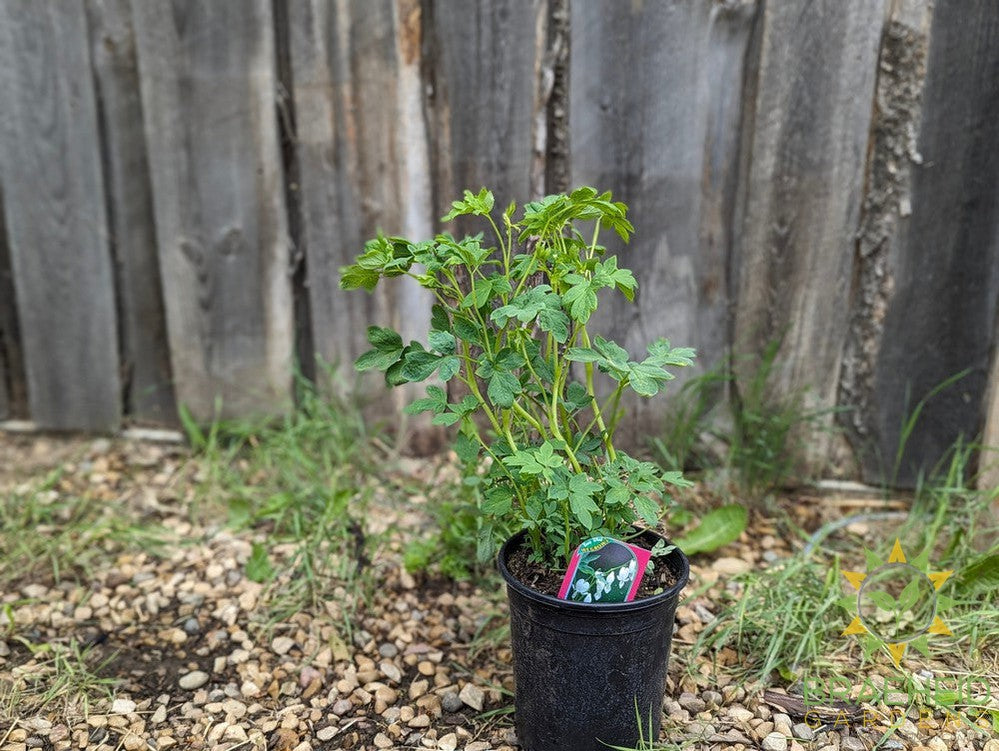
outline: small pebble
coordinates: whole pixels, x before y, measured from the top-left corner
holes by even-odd
[[[383,675],[394,682],[399,683],[402,679],[402,674],[399,668],[394,664],[388,660],[384,660],[379,664],[379,669]]]
[[[442,697],[442,707],[445,712],[450,713],[455,713],[461,710],[463,706],[463,703],[456,692],[447,692]]]
[[[280,655],[284,655],[288,653],[295,644],[294,640],[285,636],[280,636],[273,639],[271,643],[271,648],[274,653]]]
[[[391,659],[398,655],[398,649],[394,644],[387,642],[380,645],[378,650],[380,655],[385,658]]]
[[[677,700],[681,707],[694,714],[704,711],[707,707],[706,702],[692,693],[686,692],[682,692]]]
[[[788,743],[787,737],[779,733],[771,733],[762,740],[761,747],[764,751],[787,751]]]
[[[750,563],[739,558],[727,557],[722,557],[717,559],[711,564],[711,568],[718,573],[726,575],[738,575],[748,572],[752,567]]]
[[[461,691],[459,695],[460,700],[465,704],[477,711],[482,711],[484,703],[484,691],[473,684],[469,683]]]
[[[202,687],[209,681],[209,675],[202,671],[193,671],[181,677],[178,682],[179,687],[186,690],[193,690]]]
[[[136,705],[133,700],[117,698],[112,703],[111,712],[115,714],[129,714],[135,711]]]

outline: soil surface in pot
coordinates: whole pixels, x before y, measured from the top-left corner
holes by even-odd
[[[507,563],[510,573],[525,585],[541,593],[557,597],[565,574],[565,569],[554,570],[530,560],[528,548],[519,546],[510,556]],[[676,577],[663,560],[659,558],[652,573],[646,573],[633,600],[638,600],[656,595],[676,583]],[[658,538],[653,538],[647,545],[645,539],[632,540],[632,544],[639,544],[649,550]]]

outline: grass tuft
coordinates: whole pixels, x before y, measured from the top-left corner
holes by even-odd
[[[140,548],[154,553],[160,550],[164,542],[165,532],[102,500],[64,493],[60,486],[61,472],[55,469],[39,483],[10,491],[0,501],[0,589],[16,589],[20,583],[58,583],[66,579],[84,579],[91,576],[95,565],[106,559],[109,554],[127,547]]]
[[[13,669],[8,676],[0,681],[0,719],[11,720],[27,714],[44,711],[49,714],[61,714],[65,716],[86,716],[94,702],[100,699],[110,699],[117,680],[103,674],[116,655],[97,660],[88,648],[73,639],[67,645],[55,642],[33,644],[22,638],[16,639],[30,652],[31,658],[25,663]]]
[[[321,612],[333,600],[344,632],[349,636],[355,611],[368,599],[372,586],[371,569],[380,540],[370,530],[371,503],[380,486],[384,456],[379,456],[377,437],[368,430],[358,408],[345,400],[320,394],[314,385],[301,378],[298,383],[299,402],[295,409],[279,421],[218,421],[205,431],[185,418],[192,445],[197,448],[202,501],[208,509],[224,508],[231,528],[259,532],[264,539],[255,543],[246,570],[248,578],[265,584],[265,609],[258,624],[266,629],[300,611]]]

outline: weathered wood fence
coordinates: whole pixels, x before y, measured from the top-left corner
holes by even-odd
[[[812,459],[877,481],[894,458],[902,423],[922,396],[960,370],[969,374],[928,402],[910,440],[901,480],[910,480],[961,433],[999,441],[999,361],[995,356],[999,291],[999,7],[992,0],[317,0],[0,0],[0,416],[27,418],[46,429],[114,430],[124,422],[171,423],[181,402],[201,417],[212,417],[218,397],[229,415],[288,409],[295,357],[309,373],[315,358],[346,365],[364,348],[363,327],[388,320],[416,335],[428,317],[428,301],[405,283],[370,297],[338,291],[337,271],[377,229],[426,237],[439,228],[436,219],[462,188],[489,185],[504,202],[583,183],[609,189],[631,205],[638,232],[627,254],[641,285],[637,307],[607,305],[604,327],[634,351],[658,335],[699,348],[704,366],[782,340],[771,389],[786,394],[805,389],[808,407],[826,410],[842,430],[817,432],[810,441]],[[636,432],[656,431],[662,414],[636,405]]]

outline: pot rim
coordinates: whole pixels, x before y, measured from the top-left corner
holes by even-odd
[[[671,567],[678,580],[673,585],[657,595],[628,602],[614,603],[583,603],[565,600],[532,589],[515,577],[506,565],[506,560],[511,551],[520,544],[526,536],[528,530],[522,530],[508,539],[503,545],[497,557],[497,565],[507,585],[523,596],[538,603],[554,608],[585,615],[589,614],[635,612],[659,606],[673,598],[677,598],[689,580],[689,561],[685,554],[677,547],[665,558],[679,562],[679,572]],[[667,538],[656,530],[644,528],[640,531],[653,534],[672,545]]]

